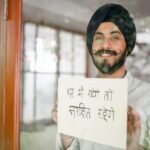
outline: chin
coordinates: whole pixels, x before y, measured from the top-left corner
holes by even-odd
[[[102,66],[104,67],[97,67],[100,72],[104,74],[111,74],[115,72],[116,71],[112,68],[107,66]]]
[[[96,57],[92,57],[93,62],[99,71],[103,73],[104,74],[111,74],[113,73],[123,66],[126,58],[126,56],[124,56],[124,54],[115,61],[117,62],[112,61],[114,60],[109,61],[108,59],[100,59]]]

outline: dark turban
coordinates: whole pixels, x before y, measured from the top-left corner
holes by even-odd
[[[90,54],[92,54],[92,48],[93,38],[96,31],[100,24],[104,22],[112,22],[119,28],[123,35],[125,39],[126,43],[126,50],[128,51],[128,55],[131,53],[135,45],[136,39],[136,30],[135,25],[133,19],[130,15],[128,11],[120,5],[116,4],[107,4],[101,7],[95,12],[91,18],[87,27],[87,46],[89,50]]]

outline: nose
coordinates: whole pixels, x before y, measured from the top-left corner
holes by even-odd
[[[103,46],[102,44],[103,49],[111,49],[111,43],[110,39],[105,39],[103,42]]]

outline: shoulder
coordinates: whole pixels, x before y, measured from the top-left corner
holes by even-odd
[[[143,113],[145,117],[149,114],[150,106],[150,84],[144,81],[138,79],[134,77],[130,77],[129,82],[129,104],[133,106],[135,108],[140,112],[142,112],[142,115]]]
[[[135,87],[139,90],[140,94],[142,91],[143,95],[145,92],[146,94],[150,94],[150,83],[149,83],[145,81],[143,81],[134,77],[133,76],[133,81],[136,85],[138,87]],[[144,93],[143,93],[143,92],[144,92]]]
[[[144,95],[142,94],[146,93],[147,96],[148,92],[150,95],[150,83],[147,82],[139,79],[135,77],[132,76],[130,72],[128,72],[125,78],[129,79],[128,80],[129,88],[129,93],[136,92],[138,94]]]

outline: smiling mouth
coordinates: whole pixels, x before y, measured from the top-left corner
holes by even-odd
[[[112,50],[100,50],[95,53],[94,54],[95,56],[106,57],[116,56],[120,53],[118,53]]]

